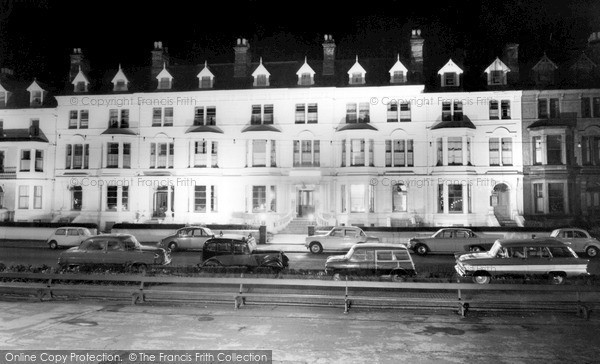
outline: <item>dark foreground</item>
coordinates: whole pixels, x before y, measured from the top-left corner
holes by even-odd
[[[589,322],[572,314],[532,313],[491,313],[471,312],[466,319],[447,311],[386,309],[380,310],[354,309],[347,315],[338,307],[329,307],[248,305],[236,311],[233,306],[220,304],[172,305],[145,304],[133,306],[124,302],[90,301],[40,302],[19,300],[0,297],[0,348],[7,350],[47,349],[128,350],[272,350],[273,363],[568,363],[591,363],[597,361],[597,341],[600,336],[600,312],[593,313]]]

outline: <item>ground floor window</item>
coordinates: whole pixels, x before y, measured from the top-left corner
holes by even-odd
[[[277,191],[276,186],[252,186],[252,212],[277,212]]]
[[[365,205],[364,201],[365,195],[365,185],[350,185],[350,202],[351,212],[365,212]]]
[[[549,213],[565,213],[564,195],[564,183],[548,183],[548,191],[549,209]]]
[[[407,190],[406,186],[402,183],[398,183],[392,186],[392,208],[393,212],[407,212]]]
[[[29,207],[29,186],[19,186],[19,198],[18,203],[19,209],[28,209]]]

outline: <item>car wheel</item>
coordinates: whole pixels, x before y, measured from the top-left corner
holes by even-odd
[[[587,248],[586,251],[587,256],[591,258],[596,257],[598,256],[599,250],[598,248],[594,246],[591,246]]]
[[[415,248],[415,252],[419,255],[423,256],[427,254],[429,250],[427,246],[423,244],[418,244]]]
[[[391,281],[396,282],[406,282],[406,276],[400,273],[396,272],[392,272],[390,275],[390,277]]]
[[[341,279],[340,274],[338,273],[334,273],[333,276],[333,280],[336,281],[340,281]]]
[[[564,274],[560,273],[550,273],[550,280],[552,284],[559,285],[563,283],[565,279]]]
[[[176,251],[177,247],[177,243],[173,242],[170,242],[168,245],[168,249],[172,251]]]
[[[133,267],[133,271],[142,274],[146,274],[148,269],[146,265],[147,264],[135,264]]]
[[[490,282],[491,278],[489,275],[481,274],[476,274],[478,275],[474,275],[473,278],[474,283],[481,284],[487,284]]]
[[[314,242],[309,245],[310,252],[314,254],[318,254],[322,252],[323,250],[323,249],[320,243],[316,242]]]
[[[470,251],[473,252],[481,252],[485,250],[482,247],[478,246],[474,246],[470,248]]]
[[[49,247],[52,249],[57,249],[58,247],[58,243],[55,241],[53,240],[49,242]]]
[[[202,263],[201,267],[210,268],[220,267],[224,266],[217,260],[211,259]]]

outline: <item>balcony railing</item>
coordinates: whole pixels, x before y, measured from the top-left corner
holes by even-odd
[[[16,173],[17,169],[16,166],[0,166],[0,179],[15,179],[16,177]]]

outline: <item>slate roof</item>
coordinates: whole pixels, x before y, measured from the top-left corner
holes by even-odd
[[[47,143],[49,142],[42,130],[38,130],[37,136],[30,134],[30,128],[24,129],[3,129],[3,135],[0,135],[0,142],[28,141],[42,142]]]
[[[431,130],[441,129],[446,128],[465,128],[476,129],[475,125],[471,121],[468,116],[464,115],[463,116],[462,120],[457,120],[441,121],[436,124],[432,126]]]

